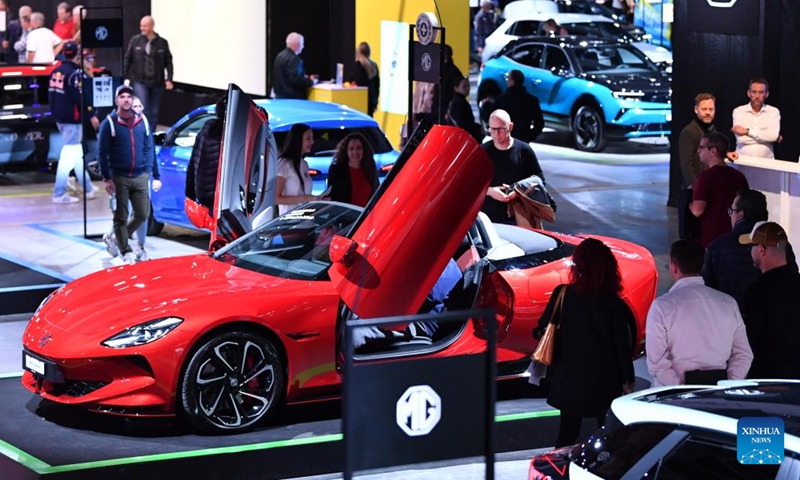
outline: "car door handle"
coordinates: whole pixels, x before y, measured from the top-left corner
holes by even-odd
[[[542,83],[542,80],[537,78],[538,79],[534,79],[533,82],[534,84],[538,85]]]

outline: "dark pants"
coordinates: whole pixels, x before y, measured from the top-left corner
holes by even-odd
[[[143,83],[135,82],[133,84],[134,95],[140,99],[144,108],[143,112],[149,122],[151,134],[155,130],[159,120],[159,111],[161,98],[165,88],[163,82],[153,86],[149,86]]]
[[[693,189],[682,189],[679,194],[678,205],[679,238],[683,240],[688,240],[699,239],[700,235],[700,222],[698,218],[693,215],[689,209],[689,205],[692,201],[693,193]]]
[[[150,204],[149,197],[149,174],[145,174],[133,178],[118,176],[112,177],[116,190],[116,207],[113,220],[114,232],[121,256],[133,251],[129,245],[129,235],[138,229],[140,225],[148,220]],[[129,219],[129,200],[133,208],[133,217]]]
[[[575,444],[579,436],[582,424],[582,417],[575,415],[571,415],[562,411],[560,417],[559,431],[555,446],[556,448],[573,445]],[[603,426],[605,418],[605,414],[602,414],[595,417],[598,429]]]

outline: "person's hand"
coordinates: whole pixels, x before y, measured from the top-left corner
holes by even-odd
[[[158,179],[153,179],[152,182],[152,189],[154,192],[158,192],[160,190],[162,186],[162,182]]]
[[[316,84],[319,82],[319,75],[315,74],[311,74],[313,75],[309,75],[309,77],[315,85]]]
[[[728,152],[726,153],[726,157],[732,162],[734,162],[739,159],[739,155],[738,152],[732,151],[733,152]]]
[[[130,86],[130,79],[125,79],[123,82],[124,85],[126,86]]]
[[[9,45],[9,42],[7,40],[3,40],[2,43],[2,48],[4,49],[8,49]]]
[[[100,123],[99,119],[95,116],[93,116],[90,118],[90,122],[95,131],[98,131],[99,129]]]
[[[746,128],[738,125],[736,125],[731,128],[732,132],[737,135],[747,135],[749,131],[750,130]]]
[[[622,391],[623,395],[626,395],[634,392],[634,384],[630,383],[623,384]]]
[[[172,81],[166,80],[165,83],[165,89],[168,90],[172,90],[174,87],[174,85]]]
[[[503,202],[508,202],[509,200],[508,196],[503,189],[509,189],[508,185],[503,185],[496,187],[490,187],[487,191],[487,195],[492,198],[498,201]]]
[[[113,181],[109,179],[110,180],[104,180],[103,182],[106,192],[110,195],[115,195],[116,191],[115,185]]]

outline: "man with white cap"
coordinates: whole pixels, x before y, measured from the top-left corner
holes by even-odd
[[[762,276],[750,285],[743,298],[740,306],[748,337],[754,356],[748,378],[777,378],[800,379],[800,349],[796,347],[800,341],[800,321],[798,317],[800,310],[800,275],[788,265],[786,255],[788,240],[787,234],[778,223],[764,221],[756,223],[751,233],[740,235],[739,243],[751,246],[751,256],[756,267],[761,270]]]

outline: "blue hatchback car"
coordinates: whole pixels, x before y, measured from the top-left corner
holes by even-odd
[[[634,46],[573,37],[523,38],[510,42],[493,58],[485,63],[479,80],[478,100],[494,97],[506,89],[505,74],[514,69],[522,71],[526,78],[525,89],[539,99],[547,127],[571,132],[576,146],[580,150],[596,152],[604,149],[609,139],[619,140],[669,135],[671,126],[671,77]]]
[[[271,99],[254,102],[269,113],[270,127],[274,134],[279,151],[291,126],[297,123],[305,123],[311,127],[314,135],[314,143],[311,153],[305,157],[314,181],[313,194],[321,194],[326,186],[327,174],[337,145],[346,135],[357,132],[363,134],[372,147],[380,178],[384,177],[394,164],[399,154],[392,146],[375,120],[367,115],[346,106],[331,103],[285,99]],[[209,105],[193,110],[165,132],[159,132],[154,135],[157,160],[163,188],[158,192],[153,192],[149,234],[158,234],[165,223],[194,228],[186,216],[184,206],[186,173],[194,143],[204,124],[215,116],[215,105]]]

